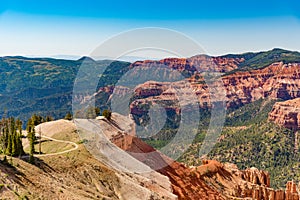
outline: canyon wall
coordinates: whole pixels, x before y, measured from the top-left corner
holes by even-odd
[[[140,105],[153,103],[166,105],[166,109],[177,109],[178,113],[178,106],[171,103],[169,103],[178,101],[178,95],[180,95],[186,100],[185,103],[189,104],[189,99],[197,98],[201,107],[210,107],[217,101],[225,100],[227,108],[230,107],[240,106],[257,100],[261,98],[284,99],[292,99],[300,97],[300,80],[300,64],[285,64],[279,62],[262,69],[235,73],[221,77],[217,82],[207,85],[203,77],[199,72],[189,78],[181,81],[171,82],[161,82],[151,81],[138,85],[135,89],[134,95],[135,99],[131,105],[131,112],[134,114],[140,114],[145,112]],[[220,94],[225,90],[226,96],[224,100]],[[206,81],[210,81],[207,77]]]
[[[282,102],[278,102],[274,105],[272,110],[269,114],[269,120],[281,126],[294,130],[300,130],[300,98],[295,99]]]

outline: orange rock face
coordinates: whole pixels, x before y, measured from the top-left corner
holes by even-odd
[[[290,182],[287,183],[286,188],[285,194],[285,198],[289,200],[289,199],[294,200],[299,200],[299,193],[297,191],[297,187],[295,183],[290,181]]]
[[[262,69],[247,71],[240,71],[221,77],[221,81],[217,83],[213,82],[206,84],[212,80],[209,76],[202,77],[204,73],[211,72],[229,72],[239,67],[237,66],[245,60],[241,58],[209,57],[204,55],[200,55],[189,58],[168,58],[158,61],[153,61],[149,60],[136,62],[130,65],[130,69],[140,69],[131,73],[132,77],[127,78],[129,82],[135,79],[146,80],[141,83],[136,83],[133,96],[135,100],[130,106],[133,114],[141,114],[146,111],[140,109],[142,104],[149,104],[149,102],[156,104],[163,101],[174,102],[178,101],[178,91],[181,91],[180,95],[185,94],[184,98],[187,99],[192,96],[196,98],[202,107],[207,107],[212,106],[215,101],[225,101],[228,107],[238,106],[252,102],[262,98],[280,98],[286,100],[300,97],[300,63],[295,63],[285,64],[281,62],[274,63]],[[99,92],[116,93],[122,98],[128,90],[124,88],[116,90],[111,86],[107,88],[101,88]],[[226,95],[226,99],[220,99],[220,91],[225,91]],[[174,109],[179,107],[176,104],[165,109]],[[168,70],[162,71],[158,70],[161,66]],[[147,81],[148,74],[154,76]],[[184,74],[189,74],[188,78],[183,77]],[[177,72],[173,74],[169,70],[170,69]],[[152,71],[142,71],[150,68]],[[138,77],[144,74],[146,76],[142,78]],[[182,80],[180,81],[169,81],[171,80]],[[219,90],[214,90],[214,88],[219,88]],[[176,112],[180,112],[178,109]]]
[[[274,98],[291,99],[295,98],[300,97],[300,94],[298,90],[300,86],[300,64],[292,64],[274,63],[268,67],[258,70],[254,70],[247,72],[240,72],[227,76],[223,78],[224,85],[226,89],[229,104],[236,104],[241,103],[243,104],[251,102],[261,98],[269,97]]]
[[[299,195],[296,184],[293,182],[288,182],[287,185],[286,190],[275,190],[270,187],[270,178],[269,173],[253,168],[243,170],[239,170],[236,165],[227,163],[223,164],[217,161],[211,160],[203,160],[202,166],[192,167],[188,167],[178,162],[172,160],[159,152],[139,139],[131,135],[127,135],[126,133],[119,133],[110,140],[119,147],[125,150],[135,158],[160,173],[168,177],[172,185],[173,193],[178,196],[178,199],[196,200],[200,199],[207,200],[232,199],[274,200],[299,200]]]
[[[300,130],[300,98],[295,98],[297,99],[290,100],[283,102],[278,102],[274,105],[272,110],[269,114],[269,120],[274,122],[279,125],[293,130]]]
[[[140,114],[144,112],[138,105],[153,103],[157,103],[165,101],[174,102],[178,101],[177,95],[179,90],[181,95],[186,95],[182,97],[188,101],[189,97],[193,96],[198,99],[201,107],[211,106],[214,101],[220,100],[218,92],[223,91],[227,92],[225,100],[227,107],[242,105],[255,101],[261,98],[271,98],[292,99],[300,97],[300,64],[292,64],[274,63],[268,67],[261,69],[244,72],[237,72],[233,74],[222,77],[221,85],[216,83],[211,83],[209,88],[205,83],[203,77],[199,74],[194,75],[185,81],[179,81],[170,83],[166,82],[155,82],[153,81],[138,85],[135,90],[136,92],[135,96],[140,97],[132,103],[131,110],[133,114]],[[178,109],[177,105],[171,105],[165,109]],[[213,90],[213,88],[219,88],[219,90]]]
[[[270,187],[270,176],[268,172],[261,171],[255,168],[249,168],[251,169],[247,169],[244,171],[243,172],[242,178],[248,182],[259,185],[263,186]]]
[[[204,181],[193,174],[191,170],[180,163],[173,161],[139,139],[129,135],[123,134],[119,134],[110,140],[119,147],[126,151],[138,160],[142,162],[147,165],[153,169],[155,169],[160,173],[166,176],[170,179],[172,185],[173,191],[180,199],[193,200],[203,199],[204,200],[224,200],[225,198],[222,194],[218,193],[215,189],[207,185]]]
[[[148,66],[156,67],[157,66],[164,66],[170,69],[172,69],[176,70],[180,72],[186,71],[195,72],[203,72],[207,71],[220,72],[228,72],[238,68],[238,64],[239,64],[245,60],[242,58],[236,58],[216,57],[212,57],[204,55],[198,55],[190,58],[168,58],[157,61],[148,60],[142,61],[138,61],[132,64],[131,63],[131,68],[133,68],[139,66],[145,67]]]

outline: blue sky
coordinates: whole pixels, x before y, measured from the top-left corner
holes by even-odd
[[[205,49],[208,54],[215,55],[230,53],[238,53],[248,51],[257,51],[270,49],[277,47],[300,51],[300,1],[286,0],[261,1],[257,0],[248,1],[244,0],[176,1],[149,0],[131,1],[94,1],[90,0],[82,1],[75,0],[71,1],[63,0],[7,0],[2,0],[0,7],[0,55],[52,56],[57,55],[87,55],[101,43],[112,36],[121,32],[136,28],[149,27],[159,27],[172,29],[183,33],[194,39]]]

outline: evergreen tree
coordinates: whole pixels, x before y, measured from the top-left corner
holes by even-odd
[[[31,132],[32,124],[32,119],[30,118],[27,122],[26,130],[28,134],[29,133]]]
[[[16,154],[17,156],[21,156],[24,155],[25,151],[24,153],[22,142],[21,135],[19,134],[17,134],[16,141],[17,149]]]
[[[29,161],[30,163],[34,163],[34,159],[33,155],[35,151],[34,148],[34,143],[36,139],[35,135],[35,131],[33,123],[31,124],[31,128],[29,128],[31,131],[32,132],[28,132],[27,137],[27,138],[29,141],[30,146],[30,150],[29,154],[30,156]]]
[[[22,123],[20,120],[16,120],[13,118],[3,118],[0,123],[0,138],[1,146],[0,144],[1,152],[6,155],[15,156],[20,156],[24,154],[24,152],[21,138],[22,136]]]
[[[10,134],[8,137],[8,143],[7,141],[8,144],[6,149],[6,153],[7,155],[11,155],[12,153],[12,138]]]
[[[29,148],[30,146],[29,155],[29,163],[34,163],[34,157],[33,155],[35,151],[34,146],[35,140],[36,142],[35,130],[35,126],[42,122],[43,121],[41,117],[35,114],[28,120],[26,129],[27,131],[27,138],[29,142]],[[20,151],[19,153],[21,153]]]
[[[94,107],[96,116],[100,115],[100,108],[96,107],[95,108]]]
[[[54,120],[52,116],[47,115],[45,120],[46,122],[53,121]]]
[[[35,132],[33,128],[33,132],[29,133],[28,136],[27,135],[30,145],[30,154],[32,154],[33,155],[35,151],[34,144],[36,140]]]
[[[65,117],[64,119],[68,120],[72,120],[72,114],[69,112],[68,112]]]
[[[111,118],[112,112],[109,110],[104,110],[102,114],[106,119],[110,120]]]
[[[20,136],[22,136],[22,126],[23,124],[21,120],[19,119],[16,120],[16,125],[19,132]]]
[[[17,152],[18,152],[17,139],[16,134],[14,134],[10,137],[12,137],[12,154],[10,155],[14,156],[18,155]]]

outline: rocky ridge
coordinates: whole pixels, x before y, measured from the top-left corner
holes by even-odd
[[[205,55],[198,55],[188,58],[168,58],[157,61],[149,60],[142,61],[138,61],[132,64],[130,68],[132,69],[135,67],[163,66],[176,70],[180,72],[186,71],[195,72],[207,72],[205,71],[214,72],[228,72],[238,68],[239,64],[245,61],[245,59],[243,58],[238,58],[216,57],[212,57]]]

